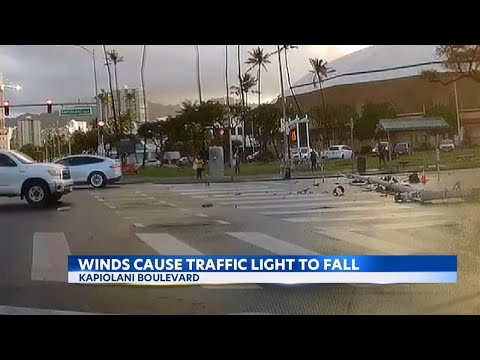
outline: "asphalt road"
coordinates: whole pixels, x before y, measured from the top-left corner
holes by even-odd
[[[391,198],[346,184],[347,179],[327,179],[316,186],[312,180],[224,184],[161,185],[149,184],[126,185],[98,190],[77,189],[54,208],[34,210],[18,199],[0,199],[0,313],[15,314],[258,314],[480,314],[479,248],[476,238],[480,224],[477,204],[395,204]],[[181,287],[91,286],[66,284],[66,256],[70,254],[278,254],[304,254],[313,252],[324,254],[459,254],[459,283],[451,285],[397,285],[385,286],[363,285],[256,285],[199,287]],[[336,182],[345,185],[345,196],[333,197],[332,192]]]

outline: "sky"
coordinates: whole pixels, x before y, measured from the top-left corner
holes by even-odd
[[[44,103],[48,99],[59,102],[94,101],[93,60],[91,55],[86,51],[73,45],[0,45],[0,70],[5,84],[22,85],[22,91],[5,90],[5,98],[12,104]],[[148,45],[145,70],[145,84],[148,100],[164,104],[177,104],[186,99],[193,100],[198,99],[194,45]],[[203,99],[225,97],[225,45],[199,45]],[[289,51],[289,66],[293,83],[310,71],[309,58],[314,57],[330,61],[352,52],[362,49],[371,45],[298,45],[298,49]],[[141,83],[140,71],[143,45],[106,45],[107,50],[116,49],[125,60],[118,65],[118,87],[127,86],[131,88],[139,87]],[[262,72],[262,99],[266,101],[274,99],[280,92],[277,57],[273,56],[266,72]],[[108,79],[101,45],[82,45],[90,49],[94,49],[96,54],[97,76],[99,89],[108,89]],[[237,78],[237,45],[229,45],[229,84],[235,85]],[[274,51],[277,45],[242,45],[242,63],[246,61],[249,51],[259,46],[268,52]],[[11,118],[26,111],[37,112],[45,109],[15,109],[11,108]],[[243,70],[248,66],[243,64]]]

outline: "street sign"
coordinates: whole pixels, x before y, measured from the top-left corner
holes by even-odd
[[[86,108],[78,108],[64,109],[60,110],[59,115],[62,116],[91,116],[92,114],[92,108],[88,107],[89,108],[85,107]]]

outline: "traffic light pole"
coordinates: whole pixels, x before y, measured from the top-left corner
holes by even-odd
[[[289,150],[289,128],[287,124],[286,112],[285,101],[284,84],[283,77],[282,64],[280,47],[281,46],[277,45],[277,51],[279,63],[279,72],[281,92],[282,110],[282,114],[284,129],[284,179],[288,180],[291,179],[290,157]]]

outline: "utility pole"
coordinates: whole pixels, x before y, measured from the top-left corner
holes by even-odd
[[[277,51],[279,63],[279,72],[281,93],[282,109],[282,113],[284,129],[284,160],[285,164],[284,169],[284,179],[291,179],[290,159],[289,148],[288,141],[289,143],[289,128],[287,125],[286,111],[285,102],[284,83],[283,78],[282,63],[281,56],[280,45],[277,45]]]
[[[355,170],[355,164],[353,154],[353,149],[354,143],[353,145],[354,139],[354,121],[353,117],[351,118],[350,119],[350,144],[352,152],[352,172],[356,171]]]

